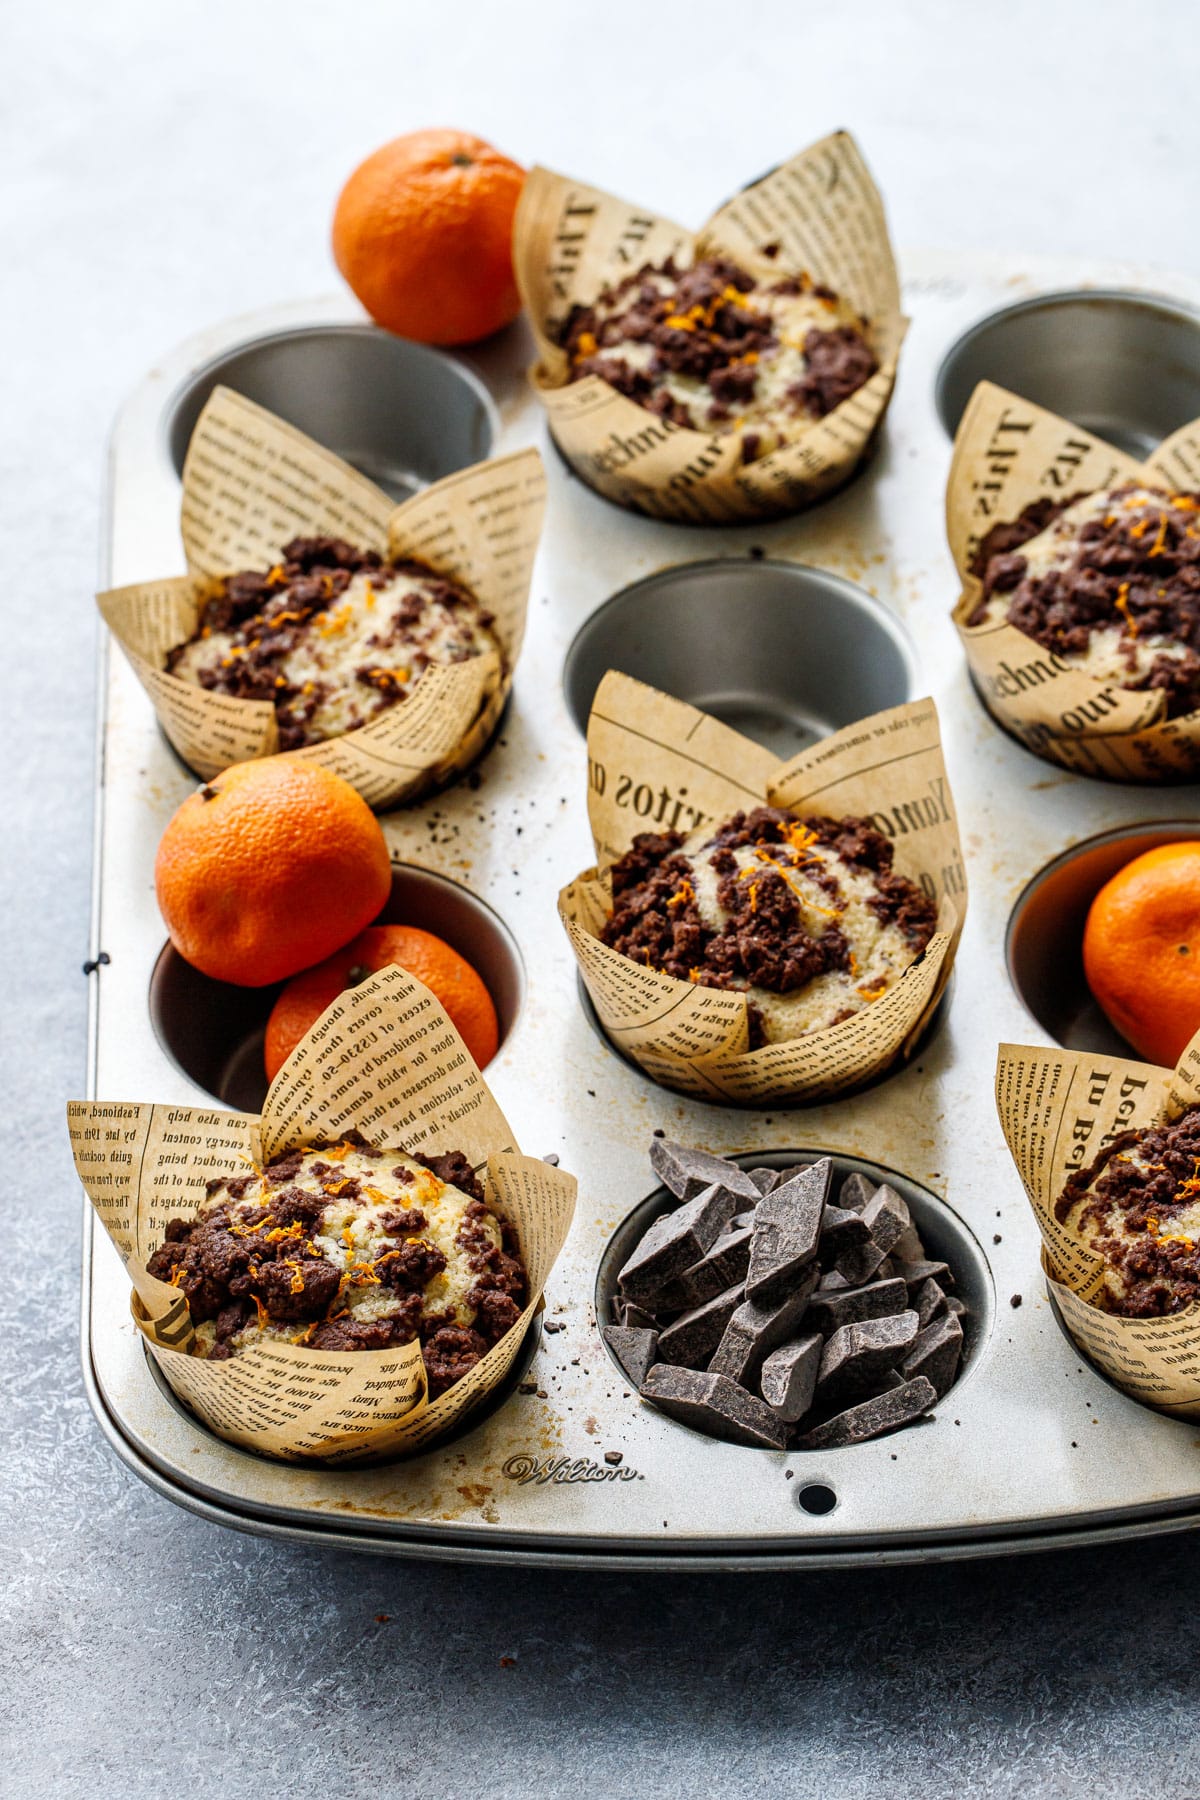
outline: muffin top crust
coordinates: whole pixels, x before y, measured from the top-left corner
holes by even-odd
[[[295,538],[283,547],[282,560],[267,571],[246,570],[223,578],[202,607],[193,636],[167,653],[166,670],[212,691],[274,704],[281,750],[291,750],[332,738],[376,719],[410,694],[430,663],[458,663],[491,651],[503,656],[490,616],[469,592],[416,560],[391,562],[332,537]]]
[[[1107,1311],[1138,1319],[1176,1313],[1200,1298],[1200,1106],[1190,1106],[1173,1121],[1119,1134],[1086,1169],[1072,1176],[1056,1205],[1056,1217],[1105,1264],[1101,1301]]]
[[[194,1218],[172,1220],[148,1264],[149,1272],[183,1291],[196,1331],[196,1353],[224,1361],[258,1341],[269,1340],[337,1351],[384,1349],[420,1340],[432,1398],[459,1380],[518,1319],[528,1287],[513,1233],[489,1207],[470,1164],[458,1150],[434,1157],[374,1147],[352,1132],[335,1144],[290,1151],[261,1169],[213,1179]]]
[[[731,261],[711,257],[684,269],[670,259],[659,265],[648,264],[602,292],[592,304],[572,309],[563,336],[572,381],[593,374],[668,422],[708,433],[740,434],[743,462],[752,462],[787,443],[859,389],[878,368],[862,319],[834,292],[803,275],[761,281]]]
[[[883,996],[927,945],[936,926],[936,904],[912,881],[894,871],[892,843],[862,818],[803,818],[765,805],[685,836],[678,832],[642,833],[612,868],[613,911],[600,934],[603,942],[641,964],[680,979],[747,994],[751,1048],[784,1041],[839,1023]]]
[[[1173,491],[1139,482],[1126,482],[1116,487],[1055,502],[1043,499],[1032,503],[1013,523],[997,527],[984,538],[972,567],[983,583],[982,599],[967,622],[972,626],[1003,619],[1083,672],[1130,690],[1163,690],[1170,718],[1200,707],[1200,494]]]

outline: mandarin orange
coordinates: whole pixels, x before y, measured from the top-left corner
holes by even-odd
[[[486,985],[473,967],[443,939],[418,928],[387,924],[370,927],[318,966],[305,971],[284,987],[269,1017],[264,1048],[264,1059],[268,1080],[272,1080],[291,1051],[338,995],[380,969],[394,965],[417,977],[441,1003],[479,1068],[483,1069],[496,1053],[499,1037],[496,1010]]]
[[[1146,1060],[1172,1068],[1200,1024],[1200,841],[1166,844],[1136,857],[1105,884],[1093,900],[1084,929],[1083,956],[1086,978],[1094,996],[1111,1023]]]
[[[283,754],[235,765],[212,779],[186,799],[169,822],[158,847],[154,872],[158,903],[173,945],[188,962],[215,979],[255,988],[284,979],[331,953],[377,915],[391,891],[390,857],[380,824],[354,787],[316,763]]]
[[[494,333],[515,318],[521,307],[511,255],[513,220],[526,172],[479,137],[456,130],[428,129],[401,136],[372,153],[351,175],[338,199],[331,233],[337,267],[363,306],[386,330],[423,343],[449,345],[472,342]]]

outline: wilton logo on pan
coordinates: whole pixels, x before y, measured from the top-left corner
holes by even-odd
[[[540,1459],[526,1453],[517,1453],[507,1459],[500,1472],[519,1485],[533,1484],[592,1482],[630,1481],[643,1479],[639,1472],[630,1467],[600,1464],[586,1457],[573,1459],[566,1457]]]

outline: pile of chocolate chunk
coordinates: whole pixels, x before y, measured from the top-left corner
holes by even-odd
[[[650,1151],[651,1166],[680,1204],[654,1221],[620,1271],[614,1314],[603,1336],[644,1401],[702,1431],[734,1443],[781,1449],[831,1449],[863,1442],[919,1420],[956,1380],[963,1350],[962,1302],[953,1295],[954,1277],[946,1263],[928,1258],[904,1200],[888,1183],[876,1186],[858,1172],[846,1176],[832,1204],[833,1162],[827,1157],[785,1170],[741,1167],[709,1153],[656,1137]]]

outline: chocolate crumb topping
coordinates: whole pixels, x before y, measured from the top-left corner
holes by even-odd
[[[788,390],[790,395],[803,410],[820,419],[853,395],[878,370],[877,360],[859,330],[847,326],[831,330],[811,329],[806,336],[804,346],[808,369],[804,379]]]
[[[561,335],[573,380],[596,375],[630,399],[674,425],[696,429],[743,430],[742,459],[747,462],[786,439],[786,430],[763,434],[764,408],[783,426],[788,417],[821,418],[852,395],[879,367],[860,322],[854,322],[834,292],[801,274],[761,282],[729,259],[713,256],[682,270],[671,258],[658,265],[648,263],[602,292],[591,305],[573,307]],[[795,379],[773,392],[772,373],[778,366],[798,375]],[[806,323],[797,324],[797,308],[778,304],[803,297],[810,302]],[[810,323],[814,314],[829,317],[829,328]],[[755,405],[761,410],[749,420],[740,416]]]
[[[1120,632],[1119,656],[1124,669],[1120,685],[1132,691],[1161,690],[1166,696],[1168,717],[1176,717],[1200,707],[1200,494],[1174,493],[1127,482],[1107,493],[1112,509],[1082,522],[1075,540],[1064,540],[1062,562],[1040,574],[1032,573],[1021,548],[1085,495],[1061,502],[1036,501],[1009,525],[993,528],[982,541],[972,566],[983,582],[982,599],[967,623],[975,626],[987,619],[993,595],[1008,594],[1007,621],[1043,647],[1064,657],[1084,657],[1097,630]],[[1182,655],[1163,648],[1153,654],[1146,640],[1157,638],[1182,647]]]
[[[680,832],[641,833],[612,869],[613,912],[600,933],[603,942],[636,961],[674,977],[717,988],[788,995],[830,971],[855,972],[854,947],[844,927],[846,900],[836,868],[870,877],[874,889],[868,907],[882,926],[894,925],[915,954],[924,949],[935,929],[936,907],[915,883],[893,871],[891,842],[864,819],[799,818],[778,808],[761,807],[734,815],[688,849]],[[720,923],[701,910],[695,885],[702,858],[715,876]],[[800,872],[821,894],[819,929],[793,882]],[[749,1017],[752,1049],[766,1040],[762,1008],[751,1003]],[[750,849],[754,857],[740,860],[735,851]]]
[[[482,1187],[469,1160],[459,1150],[428,1158],[416,1150],[412,1154],[412,1160],[419,1163],[442,1181],[469,1195],[476,1202],[482,1205],[484,1198]]]
[[[1184,1228],[1200,1202],[1200,1106],[1192,1106],[1172,1122],[1120,1134],[1102,1149],[1090,1165],[1070,1177],[1054,1209],[1061,1223],[1074,1213],[1074,1227],[1109,1264],[1117,1279],[1103,1294],[1107,1309],[1127,1317],[1156,1317],[1180,1311],[1200,1298],[1200,1243]]]
[[[348,672],[340,685],[363,691],[344,731],[378,716],[407,695],[431,661],[456,662],[481,653],[476,631],[493,623],[469,593],[416,559],[384,560],[377,552],[359,549],[333,536],[297,537],[283,546],[281,561],[270,570],[244,570],[223,578],[203,605],[192,637],[168,650],[165,667],[211,691],[274,705],[282,751],[322,741],[330,734],[318,716],[340,684],[313,671],[310,657],[297,663],[294,654],[344,631],[344,623],[333,615],[358,575],[370,575],[370,607],[379,602],[379,627],[364,640],[373,659]],[[220,638],[221,655],[195,656],[214,635]],[[461,613],[461,624],[446,628],[446,618]]]
[[[438,1283],[453,1257],[426,1233],[442,1202],[435,1196],[419,1207],[397,1204],[365,1216],[365,1228],[357,1223],[361,1209],[377,1206],[385,1194],[369,1184],[380,1176],[348,1173],[344,1165],[348,1151],[380,1164],[384,1155],[352,1131],[338,1145],[288,1152],[266,1167],[258,1200],[255,1174],[217,1178],[207,1184],[206,1210],[196,1217],[171,1219],[147,1267],[184,1294],[194,1324],[211,1328],[203,1341],[210,1359],[227,1360],[257,1326],[314,1348],[333,1350],[383,1349],[420,1340],[434,1397],[469,1369],[519,1320],[528,1285],[512,1227],[491,1213],[469,1160],[457,1149],[432,1156],[412,1155],[440,1183],[469,1196],[459,1216],[451,1284]],[[393,1164],[382,1178],[413,1184],[413,1173]],[[440,1294],[436,1304],[426,1297],[432,1283]],[[316,1193],[298,1183],[320,1183]]]

